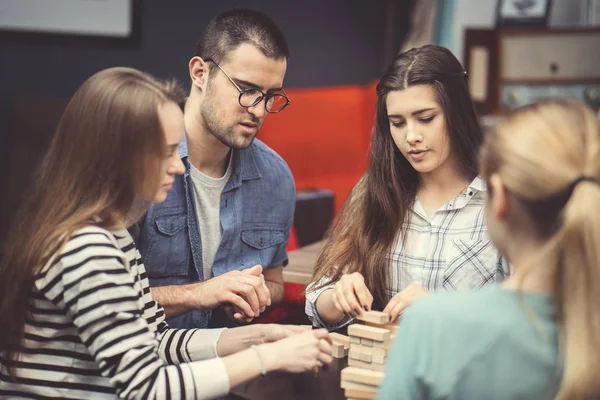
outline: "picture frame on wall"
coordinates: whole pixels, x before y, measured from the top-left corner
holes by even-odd
[[[548,25],[549,18],[552,0],[498,0],[496,16],[496,26],[544,26]]]

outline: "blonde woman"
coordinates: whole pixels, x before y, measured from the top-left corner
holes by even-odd
[[[115,399],[213,398],[227,393],[230,388],[270,371],[279,370],[294,372],[309,371],[331,362],[331,348],[326,330],[312,330],[308,327],[271,325],[209,330],[194,329],[180,330],[167,327],[163,308],[153,300],[146,272],[140,254],[127,230],[145,211],[150,204],[165,201],[175,176],[185,170],[177,151],[184,132],[183,115],[178,105],[182,99],[176,87],[160,82],[148,75],[129,68],[113,68],[95,74],[78,89],[65,111],[31,192],[17,217],[0,268],[0,397]]]
[[[497,247],[512,262],[513,274],[502,286],[496,285],[477,292],[447,293],[432,296],[414,305],[401,319],[398,335],[390,354],[380,395],[381,400],[402,398],[437,399],[588,399],[600,397],[600,249],[600,217],[597,211],[600,200],[600,125],[593,112],[582,104],[571,100],[551,100],[519,110],[487,137],[481,156],[482,174],[488,185],[486,215],[490,237]]]

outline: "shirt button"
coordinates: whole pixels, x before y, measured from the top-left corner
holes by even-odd
[[[264,245],[264,238],[261,237],[259,241],[259,245],[262,246]]]
[[[471,190],[469,193],[469,196],[472,196],[473,194],[473,193]]]

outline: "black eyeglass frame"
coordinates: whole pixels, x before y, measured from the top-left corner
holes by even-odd
[[[229,80],[235,87],[240,93],[238,100],[241,107],[248,108],[253,107],[260,103],[264,99],[266,99],[264,104],[266,113],[276,114],[280,112],[284,109],[291,103],[284,90],[282,89],[282,94],[278,93],[265,93],[260,90],[256,88],[240,88],[239,86],[219,64],[215,61],[211,59],[206,59],[205,62],[210,62],[214,63]],[[267,106],[269,99],[276,97],[283,97],[286,101],[284,105],[278,110],[274,111],[269,110]],[[258,92],[261,94],[251,105],[246,105],[242,104],[242,98],[246,93],[251,91]]]

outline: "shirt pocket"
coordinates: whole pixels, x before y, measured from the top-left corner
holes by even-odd
[[[280,245],[285,241],[285,234],[283,230],[279,229],[272,229],[259,228],[255,229],[248,229],[242,230],[241,236],[242,240],[242,262],[245,267],[250,267],[259,264],[266,268],[270,266],[278,252]]]
[[[446,264],[443,276],[443,288],[448,290],[477,289],[491,283],[495,282],[498,259],[498,252],[490,240],[467,240],[462,239],[450,241],[445,251],[445,258]]]
[[[144,259],[149,277],[154,278],[160,278],[182,276],[187,276],[189,272],[189,244],[187,224],[187,215],[177,212],[159,215],[155,218],[152,228],[152,238],[146,252]],[[166,284],[175,282],[163,282]]]

